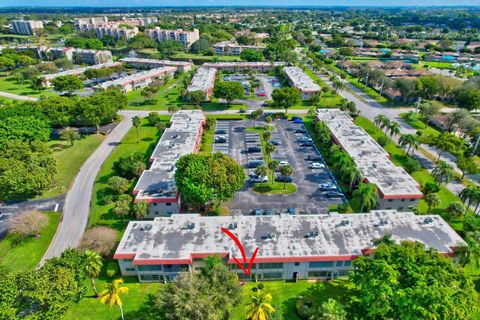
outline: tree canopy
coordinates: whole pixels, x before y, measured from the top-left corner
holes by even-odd
[[[177,162],[177,169],[175,175],[176,184],[182,195],[182,199],[188,203],[202,205],[212,201],[224,201],[232,199],[237,191],[243,186],[245,179],[244,169],[229,156],[219,153],[213,154],[191,154],[181,157]]]
[[[216,83],[214,90],[214,96],[218,98],[222,98],[226,100],[228,104],[229,103],[234,100],[237,99],[242,99],[244,96],[244,89],[241,83],[235,82],[225,81],[221,81]]]
[[[363,313],[366,318],[373,319],[468,319],[478,308],[478,295],[472,282],[463,269],[457,267],[452,261],[433,250],[425,250],[424,244],[405,241],[399,244],[385,243],[380,244],[372,256],[363,256],[356,259],[353,264],[354,270],[349,278],[355,286],[357,292],[356,296],[358,307]]]

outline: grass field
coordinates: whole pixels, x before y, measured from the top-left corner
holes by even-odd
[[[284,188],[284,183],[280,182],[273,182],[273,183],[270,181],[262,184],[256,183],[252,190],[258,193],[265,194],[291,194],[296,192],[297,188],[295,184],[291,183],[286,183]]]
[[[68,141],[56,140],[51,140],[48,144],[57,163],[57,172],[54,177],[55,185],[48,190],[44,191],[39,198],[47,198],[57,196],[67,191],[74,178],[82,165],[101,143],[105,137],[104,135],[99,135],[93,134],[84,136],[84,134],[80,140],[75,141],[72,147]]]
[[[89,226],[100,225],[111,227],[119,231],[119,233],[123,233],[128,219],[123,221],[116,217],[111,211],[113,204],[102,204],[98,196],[108,188],[107,181],[110,177],[115,175],[113,168],[114,163],[120,158],[133,154],[137,152],[144,154],[149,157],[160,137],[159,133],[156,127],[149,126],[146,119],[142,119],[142,124],[139,128],[139,143],[137,143],[136,132],[134,127],[131,128],[119,144],[109,156],[103,164],[101,169],[94,184],[92,195],[91,212],[89,222]],[[170,116],[163,116],[161,120],[167,120]],[[136,181],[132,181],[132,188]]]
[[[42,90],[39,91],[32,88],[29,80],[26,80],[24,84],[18,84],[15,79],[11,76],[7,76],[4,74],[0,74],[0,91],[7,92],[24,96],[30,96],[34,97],[49,96],[56,95],[56,93],[52,91]]]
[[[347,281],[343,280],[336,280],[328,282],[317,282],[297,281],[297,283],[282,281],[268,281],[262,282],[264,286],[263,291],[272,294],[272,305],[276,310],[276,315],[272,318],[276,319],[295,320],[300,319],[296,313],[295,308],[296,302],[299,296],[311,299],[316,307],[329,298],[333,298],[345,304],[348,303],[350,296],[350,287]],[[241,320],[245,319],[245,306],[249,301],[252,294],[252,290],[258,283],[248,282],[242,288],[242,303],[233,310],[230,319],[235,320]]]
[[[39,236],[34,238],[30,238],[12,247],[12,238],[9,234],[7,237],[0,241],[0,265],[4,265],[10,270],[14,272],[33,270],[40,261],[43,255],[46,251],[56,231],[60,218],[60,213],[52,212],[45,212],[44,214],[48,216],[49,222],[47,226],[41,231]]]

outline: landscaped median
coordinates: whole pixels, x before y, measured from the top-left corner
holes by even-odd
[[[256,183],[252,190],[258,193],[265,194],[291,194],[296,192],[297,191],[297,187],[295,184],[291,183],[287,183],[279,182],[272,182],[268,181],[270,182],[260,183]]]

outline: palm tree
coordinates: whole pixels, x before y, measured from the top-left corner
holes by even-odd
[[[271,136],[271,132],[268,130],[266,130],[262,132],[262,136],[264,140],[264,141],[268,142],[270,140]]]
[[[270,155],[274,152],[275,152],[276,148],[275,145],[271,144],[272,143],[267,143],[265,147],[265,152],[268,158],[269,157],[270,159]]]
[[[139,116],[134,116],[132,119],[132,123],[133,125],[136,129],[136,133],[137,143],[139,143],[139,127],[141,123],[141,120]]]
[[[293,168],[289,165],[285,165],[280,167],[280,172],[283,178],[283,180],[284,184],[283,189],[286,189],[286,178],[292,176],[293,174]]]
[[[464,204],[458,201],[453,201],[448,205],[447,210],[448,213],[453,216],[460,216],[465,214],[467,208],[466,207]]]
[[[275,310],[270,303],[272,299],[272,297],[270,293],[263,294],[261,290],[257,288],[256,293],[251,297],[251,301],[246,307],[246,320],[268,320],[269,316],[275,312]]]
[[[427,213],[427,215],[430,211],[432,207],[437,206],[439,205],[441,201],[439,196],[435,193],[429,193],[431,194],[427,194],[424,199],[428,206]]]
[[[408,155],[411,148],[416,149],[418,149],[419,145],[419,142],[417,138],[414,134],[405,134],[400,137],[399,142],[400,146],[404,148],[408,146],[408,147],[405,151],[407,152],[403,155]]]
[[[331,298],[330,297],[327,301],[323,302],[320,308],[319,309],[319,314],[321,319],[328,320],[343,320],[347,319],[347,317],[345,309],[343,305],[336,300]]]
[[[471,203],[474,198],[477,187],[473,185],[470,185],[465,188],[459,193],[459,197],[466,206],[469,207]]]
[[[350,191],[352,190],[353,186],[356,181],[359,182],[363,179],[363,175],[360,169],[354,164],[353,164],[346,173],[345,176],[346,174],[347,181],[349,181]]]
[[[166,127],[166,126],[163,122],[159,121],[155,126],[156,126],[160,134],[161,134],[165,131]]]
[[[341,90],[345,89],[346,86],[345,85],[341,80],[337,79],[335,79],[332,84],[333,90],[334,88],[334,93],[337,94],[339,90]]]
[[[460,265],[464,266],[471,264],[476,269],[480,269],[480,244],[478,240],[471,234],[467,234],[465,238],[467,245],[458,248],[460,259]]]
[[[94,251],[86,250],[85,253],[85,260],[84,264],[85,266],[85,270],[88,276],[90,277],[92,288],[97,298],[99,295],[96,287],[95,280],[99,275],[103,264],[101,256],[95,252]]]
[[[270,170],[271,174],[271,180],[273,184],[274,179],[274,175],[276,170],[277,170],[279,163],[279,162],[275,160],[271,160],[268,164],[268,169]]]
[[[374,118],[374,124],[382,130],[387,127],[388,129],[390,122],[389,118],[386,115],[380,114]]]
[[[392,121],[389,126],[388,129],[390,138],[391,140],[393,136],[396,135],[400,134],[400,126],[398,122]]]
[[[446,183],[450,182],[453,177],[454,173],[452,166],[445,162],[446,161],[440,160],[437,165],[432,171],[432,175],[436,181],[440,182],[441,183],[445,178],[445,183]]]
[[[261,165],[256,168],[255,172],[256,176],[261,178],[261,185],[263,185],[263,177],[267,175],[267,168],[263,165]]]
[[[353,191],[352,196],[360,201],[361,207],[361,212],[368,211],[372,210],[376,205],[378,201],[378,196],[377,189],[375,185],[370,183],[360,183],[357,189]]]
[[[123,279],[116,279],[109,283],[105,283],[105,288],[100,295],[99,300],[103,304],[109,305],[110,309],[114,304],[118,306],[120,310],[122,320],[124,320],[123,308],[122,307],[123,304],[121,299],[121,295],[128,293],[129,289],[128,287],[123,287]]]

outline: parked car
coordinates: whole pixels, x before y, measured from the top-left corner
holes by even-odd
[[[256,147],[248,147],[247,150],[248,153],[254,153],[263,151],[261,149],[261,147],[260,147],[254,146]]]
[[[319,155],[308,155],[306,158],[307,161],[310,161],[323,162],[323,157]]]
[[[223,129],[219,129],[215,131],[215,134],[226,134],[226,130]]]
[[[241,108],[240,110],[239,108],[239,113],[244,113],[247,111],[243,108]]]
[[[252,183],[257,183],[268,182],[268,176],[258,177],[260,176],[253,176],[255,177],[251,177],[249,181]]]
[[[227,141],[227,139],[226,138],[221,136],[217,136],[216,138],[215,136],[214,142],[217,143],[226,143]]]
[[[273,214],[273,210],[271,209],[267,209],[269,210],[265,210],[264,215],[272,215]]]
[[[293,122],[296,123],[303,123],[303,120],[299,119],[294,119]]]
[[[251,212],[251,215],[261,216],[263,214],[263,210],[259,208],[255,208],[257,209],[253,209]]]
[[[334,184],[330,183],[322,183],[318,185],[320,186],[319,187],[321,191],[330,191],[337,190],[337,188]]]
[[[313,162],[310,164],[310,168],[313,169],[321,169],[325,168],[325,165],[321,163],[317,162]]]
[[[281,144],[279,141],[275,140],[270,140],[269,143],[273,145],[277,146]]]
[[[305,147],[313,147],[314,145],[315,144],[311,141],[304,141],[300,143],[300,146]]]
[[[295,215],[296,213],[296,209],[294,208],[288,208],[287,211],[287,213],[291,215]]]
[[[280,182],[284,182],[291,183],[293,180],[294,179],[290,176],[286,176],[286,177],[280,175],[275,177],[275,181]]]
[[[294,128],[294,133],[307,133],[307,131],[303,128],[296,128],[295,130]]]
[[[343,196],[343,194],[339,192],[331,191],[326,193],[326,197],[331,198],[342,198]]]

